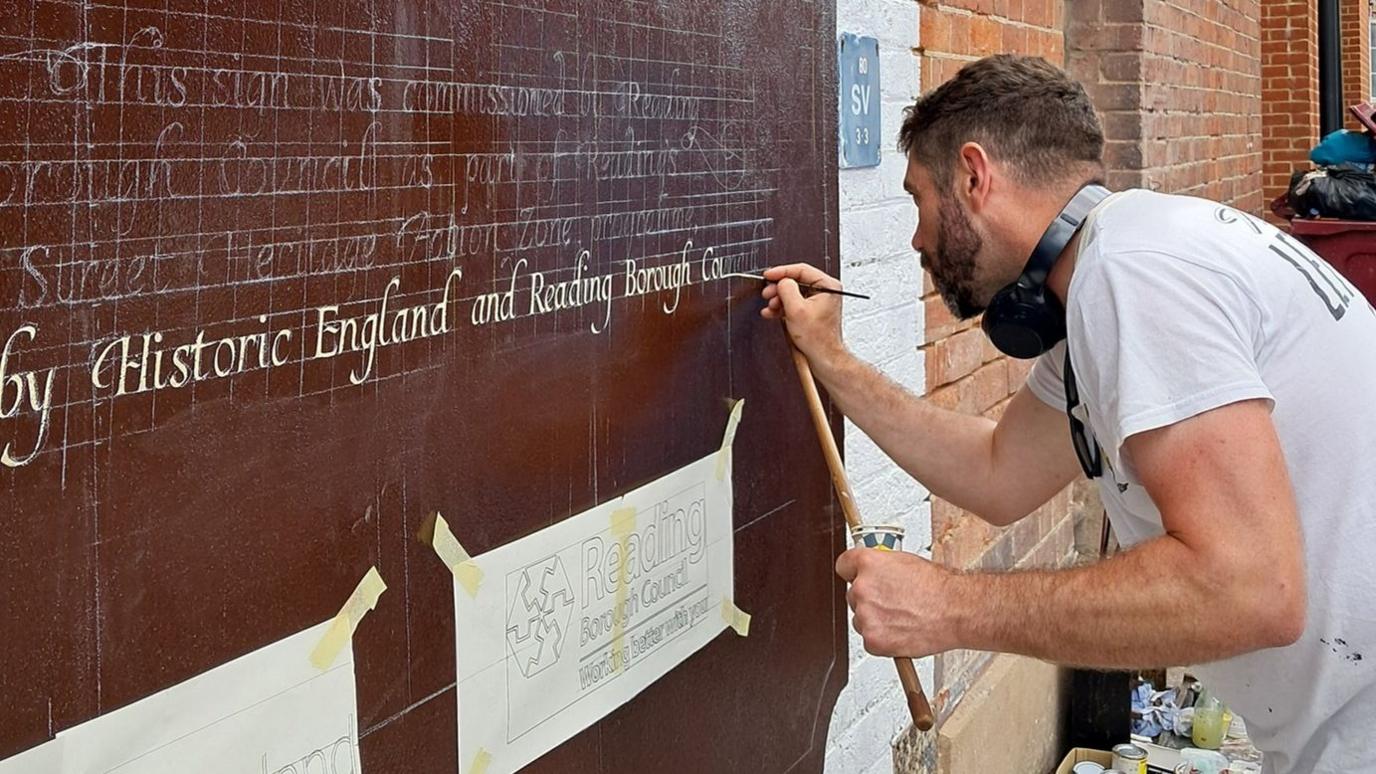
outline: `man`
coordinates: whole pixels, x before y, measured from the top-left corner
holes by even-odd
[[[781,319],[838,406],[897,462],[937,495],[1005,526],[1040,506],[1084,471],[1094,474],[1123,551],[1105,562],[1069,570],[962,574],[909,555],[851,549],[836,562],[867,651],[920,657],[959,647],[1008,652],[1094,669],[1203,664],[1200,676],[1244,718],[1270,773],[1376,771],[1376,312],[1355,289],[1299,243],[1256,218],[1206,200],[1136,190],[1115,194],[1096,206],[1044,279],[1049,304],[1063,305],[1067,338],[1041,357],[999,422],[947,411],[917,399],[847,352],[840,338],[841,305],[836,295],[801,296],[797,283],[840,284],[806,264],[771,268],[764,317]],[[1082,87],[1040,59],[1000,56],[975,62],[910,108],[899,137],[909,161],[904,183],[921,212],[913,244],[944,300],[962,319],[981,314],[997,291],[1018,279],[1044,232],[1082,187],[1102,179],[1103,134]]]

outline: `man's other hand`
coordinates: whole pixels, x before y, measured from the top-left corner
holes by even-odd
[[[853,614],[853,626],[863,639],[865,649],[873,655],[923,657],[955,648],[954,622],[948,620],[946,614],[957,577],[949,570],[910,553],[885,551],[869,548],[854,548],[843,553],[836,562],[836,573],[850,584],[846,597]]]

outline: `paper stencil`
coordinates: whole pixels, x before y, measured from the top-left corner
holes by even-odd
[[[716,453],[631,492],[475,558],[486,580],[475,596],[455,585],[460,772],[506,772],[520,768],[619,707],[714,638],[726,627],[721,602],[733,594],[732,494],[730,474],[718,478]]]
[[[0,774],[58,774],[62,771],[61,764],[62,747],[55,739],[44,744],[0,761]]]
[[[62,774],[300,774],[360,774],[353,647],[347,644],[329,669],[322,672],[311,665],[309,655],[331,624],[327,622],[249,654],[147,698],[59,734],[55,743],[60,744]]]

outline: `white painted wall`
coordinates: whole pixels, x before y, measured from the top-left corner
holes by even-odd
[[[880,47],[883,142],[879,167],[839,170],[840,259],[844,284],[874,297],[869,301],[846,300],[844,323],[845,338],[852,350],[918,395],[924,391],[924,366],[919,348],[923,329],[921,269],[909,244],[917,215],[910,197],[901,189],[906,160],[894,149],[903,109],[913,102],[920,88],[917,58],[913,52],[918,36],[918,5],[916,0],[837,0],[838,31],[875,36]],[[875,774],[892,771],[891,742],[910,722],[891,659],[870,657],[852,628],[850,635],[849,683],[835,707],[829,729],[826,763],[827,774]],[[855,426],[847,422],[844,440],[848,471],[864,521],[871,523],[900,523],[907,529],[905,548],[930,555],[931,529],[928,493],[894,464]],[[932,664],[930,658],[917,664],[925,687],[932,686]]]

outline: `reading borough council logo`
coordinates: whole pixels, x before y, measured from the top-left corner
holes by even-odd
[[[574,604],[574,593],[562,561],[555,555],[532,564],[508,576],[509,608],[506,627],[507,645],[522,674],[529,679],[556,663],[562,654],[571,623]]]

